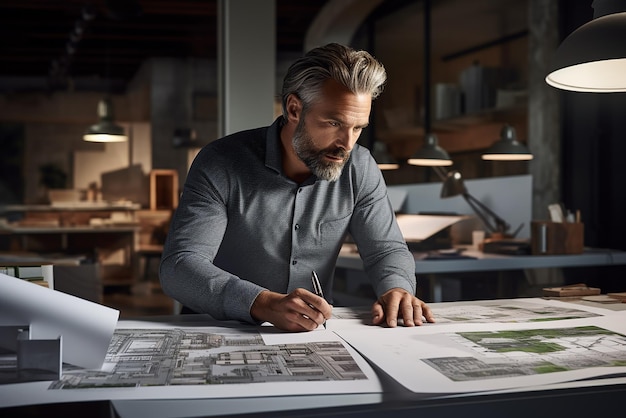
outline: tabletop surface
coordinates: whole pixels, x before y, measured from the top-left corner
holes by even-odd
[[[475,271],[508,270],[559,267],[597,266],[620,265],[626,265],[626,251],[586,248],[582,254],[555,255],[507,255],[486,253],[462,247],[464,249],[460,253],[463,258],[447,257],[432,259],[425,258],[426,253],[414,253],[417,273],[445,273]],[[344,244],[340,252],[337,262],[336,267],[363,270],[363,264],[354,244]]]

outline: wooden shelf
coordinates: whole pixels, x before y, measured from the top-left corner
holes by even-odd
[[[177,207],[179,198],[178,185],[178,174],[177,170],[169,169],[155,169],[150,171],[150,209],[155,210],[174,209]]]

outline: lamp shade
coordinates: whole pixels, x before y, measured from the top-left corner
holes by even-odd
[[[443,198],[447,198],[466,194],[467,190],[460,172],[455,170],[448,172],[443,182],[440,197]]]
[[[433,134],[426,134],[424,146],[415,153],[408,161],[408,164],[420,166],[448,166],[452,165],[452,161],[446,151],[438,145],[438,138]]]
[[[380,170],[391,170],[398,169],[399,165],[398,161],[389,154],[387,148],[386,144],[376,141],[374,144],[372,154],[377,163]]]
[[[584,92],[626,92],[626,6],[620,12],[597,17],[576,30],[566,38],[556,51],[552,68],[545,80],[549,85],[564,90]]]
[[[482,159],[487,160],[511,161],[530,160],[534,157],[533,156],[524,144],[521,143],[517,140],[515,128],[509,125],[505,125],[501,130],[500,137],[482,156]]]
[[[124,128],[114,123],[113,118],[113,109],[111,101],[107,98],[100,99],[100,101],[97,108],[99,120],[96,124],[90,126],[84,133],[83,138],[85,141],[94,142],[122,142],[127,141],[128,137],[125,135]]]

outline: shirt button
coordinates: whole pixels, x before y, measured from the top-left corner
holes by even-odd
[[[299,188],[298,191],[298,193],[301,193],[302,192],[302,188]]]
[[[296,265],[297,264],[297,260],[293,260],[292,263],[292,265]]]
[[[299,229],[299,224],[295,224],[294,229],[297,230]]]

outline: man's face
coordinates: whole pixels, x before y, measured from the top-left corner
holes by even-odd
[[[317,101],[310,106],[307,110],[302,112],[292,140],[296,154],[317,177],[324,180],[334,181],[338,179],[347,160],[363,129],[368,125],[371,106],[371,96],[366,94],[355,95],[333,80],[329,80],[325,84]]]

